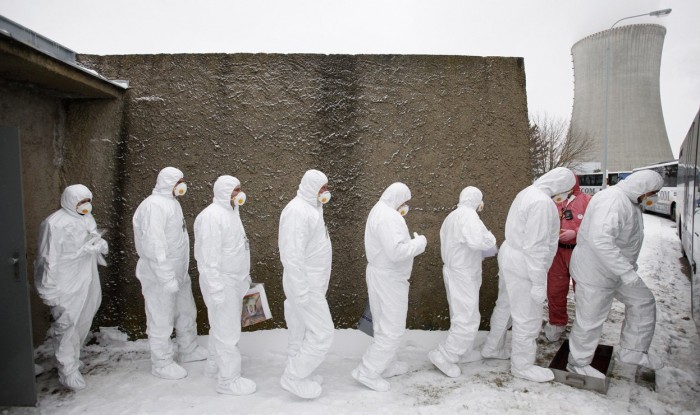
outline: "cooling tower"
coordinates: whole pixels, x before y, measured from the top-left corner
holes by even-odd
[[[586,132],[594,141],[593,149],[583,160],[590,166],[599,166],[603,159],[603,150],[605,123],[606,76],[608,76],[607,89],[608,103],[607,107],[608,139],[608,171],[623,171],[650,164],[674,159],[668,139],[661,106],[659,81],[661,56],[666,29],[661,25],[641,24],[624,26],[591,35],[577,42],[572,48],[575,84],[574,101],[571,125],[574,130]],[[606,70],[606,55],[610,60],[610,68]]]

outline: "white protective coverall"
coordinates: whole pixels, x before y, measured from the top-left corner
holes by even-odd
[[[331,272],[332,254],[331,240],[324,220],[322,203],[318,200],[318,192],[328,181],[326,175],[314,169],[307,171],[302,178],[295,198],[290,201],[281,213],[279,228],[279,244],[280,258],[283,265],[283,286],[286,298],[284,304],[286,321],[289,333],[288,356],[286,367],[280,383],[285,389],[303,398],[314,398],[321,394],[321,386],[311,375],[324,359],[332,343],[334,332],[334,327],[326,297]]]
[[[654,296],[637,274],[637,260],[643,241],[643,219],[638,198],[646,193],[659,190],[663,185],[663,178],[652,170],[644,170],[632,174],[621,182],[598,193],[592,198],[580,227],[571,261],[571,273],[577,284],[575,293],[576,303],[576,317],[569,340],[570,351],[569,362],[572,366],[582,368],[590,365],[614,298],[625,304],[625,317],[622,325],[620,341],[621,350],[617,359],[630,363],[640,364],[655,369],[663,366],[656,357],[651,362],[647,354],[655,330],[656,306]],[[636,356],[637,360],[625,358]]]
[[[52,330],[60,383],[71,389],[77,390],[85,388],[85,382],[79,371],[80,348],[86,340],[95,314],[101,303],[101,289],[97,266],[99,255],[107,254],[108,246],[97,231],[96,223],[91,213],[79,214],[76,209],[78,202],[84,199],[93,199],[89,189],[82,184],[68,186],[61,195],[61,208],[41,222],[38,243],[37,258],[34,264],[35,270],[35,284],[39,295],[46,304],[50,306],[53,319]]]
[[[504,349],[507,328],[512,323],[511,369],[512,375],[540,382],[552,380],[554,376],[550,370],[534,366],[536,350],[536,339],[542,327],[542,308],[546,295],[547,274],[557,250],[560,224],[559,215],[552,197],[571,190],[575,183],[575,175],[569,170],[559,166],[545,174],[518,194],[510,207],[505,226],[505,240],[501,247],[498,255],[499,271],[499,294],[490,321],[491,329],[487,336],[482,352],[484,358],[507,358],[507,353]]]
[[[151,351],[152,373],[156,376],[168,379],[178,379],[187,376],[186,370],[173,361],[174,352],[170,339],[174,326],[176,330],[179,356],[181,362],[206,359],[207,355],[196,343],[196,309],[192,293],[190,277],[188,273],[189,257],[189,238],[182,210],[179,202],[173,194],[174,185],[184,176],[181,171],[173,167],[166,167],[159,172],[156,185],[151,194],[137,208],[133,217],[133,225],[135,245],[139,258],[136,269],[136,275],[141,283],[145,302],[148,341]]]
[[[380,376],[396,361],[396,353],[405,329],[408,304],[409,280],[412,270],[414,257],[424,253],[427,243],[425,236],[414,234],[415,238],[411,239],[406,222],[397,209],[411,198],[411,192],[405,184],[398,182],[390,185],[369,213],[365,230],[365,247],[368,264],[366,270],[366,278],[370,307],[373,319],[374,338],[372,342],[364,354],[361,362],[352,374],[356,380],[377,391],[386,391],[390,389],[389,383]]]
[[[209,347],[210,359],[218,369],[218,382],[217,391],[230,394],[243,395],[255,392],[256,385],[253,381],[241,377],[241,357],[238,347],[241,331],[242,300],[250,286],[250,252],[248,240],[239,213],[239,206],[232,207],[231,198],[234,189],[240,185],[240,181],[234,177],[226,175],[219,177],[214,184],[213,189],[214,195],[213,202],[198,215],[194,224],[195,239],[194,252],[200,276],[199,283],[207,307],[210,326],[209,339]]]
[[[457,208],[447,216],[440,229],[441,253],[443,264],[443,275],[450,312],[450,327],[447,338],[440,343],[430,357],[434,364],[449,376],[457,377],[461,372],[456,364],[462,355],[472,348],[480,324],[479,301],[479,292],[482,281],[482,262],[484,251],[491,250],[495,251],[496,239],[479,218],[477,210],[482,203],[482,193],[478,188],[469,186],[462,190]]]

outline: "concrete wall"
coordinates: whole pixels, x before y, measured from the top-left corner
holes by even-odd
[[[121,122],[121,104],[119,99],[77,99],[58,92],[21,83],[10,82],[0,78],[0,125],[19,127],[22,153],[22,169],[29,281],[33,287],[33,262],[36,256],[38,229],[42,220],[60,207],[60,196],[65,186],[76,183],[83,183],[91,189],[96,207],[94,214],[100,226],[115,229],[113,203],[115,181],[115,150]],[[30,293],[32,312],[33,335],[36,345],[42,342],[50,321],[50,314],[33,289]],[[103,285],[109,287],[110,281],[103,277]],[[115,233],[107,236],[112,243]],[[110,270],[104,269],[102,275],[107,276]],[[102,314],[109,311],[103,307]],[[112,295],[119,295],[106,289]]]
[[[366,216],[385,188],[394,181],[404,181],[414,193],[407,221],[411,230],[427,234],[428,251],[416,260],[411,281],[408,327],[419,329],[448,328],[449,316],[441,272],[439,229],[443,220],[456,204],[460,190],[467,185],[479,186],[485,193],[484,221],[502,243],[506,212],[515,194],[530,183],[527,140],[528,128],[523,59],[440,56],[395,56],[203,54],[190,55],[80,56],[81,62],[110,78],[130,79],[124,103],[124,119],[118,139],[115,166],[119,192],[113,200],[118,239],[109,260],[119,268],[102,281],[114,289],[106,290],[97,324],[119,325],[135,336],[144,336],[145,322],[140,285],[134,275],[135,259],[130,218],[138,205],[151,191],[159,169],[172,164],[184,171],[190,191],[181,201],[190,233],[196,215],[211,202],[213,181],[222,173],[237,176],[249,198],[240,213],[252,245],[252,280],[265,283],[274,319],[255,328],[284,327],[282,273],[277,246],[278,215],[295,194],[301,175],[309,168],[319,168],[329,176],[333,199],[325,210],[334,250],[333,267],[328,297],[336,327],[354,327],[367,299],[363,237]],[[481,298],[482,322],[487,325],[497,294],[495,259],[486,260]],[[192,258],[191,267],[200,331],[206,330],[206,311],[199,290],[195,263]]]
[[[672,160],[673,156],[667,135],[660,99],[660,65],[666,28],[659,25],[644,24],[623,26],[591,35],[577,42],[572,48],[575,80],[574,101],[571,126],[579,131],[587,132],[595,141],[595,147],[584,161],[601,163],[606,125],[605,99],[607,91],[608,171],[624,171],[658,162]],[[606,56],[609,56],[609,71],[606,71]]]
[[[184,170],[190,191],[181,201],[191,235],[195,216],[210,202],[212,182],[222,173],[240,177],[249,200],[240,213],[251,241],[253,280],[266,283],[274,319],[255,328],[283,327],[283,296],[277,240],[279,213],[294,194],[304,170],[318,167],[329,176],[333,198],[325,212],[334,248],[333,269],[328,296],[336,327],[354,327],[367,299],[363,237],[366,216],[385,188],[394,181],[404,181],[412,190],[411,211],[407,217],[409,228],[427,235],[427,252],[416,260],[412,277],[408,327],[426,329],[448,328],[449,315],[441,273],[438,228],[455,205],[462,187],[475,184],[485,193],[484,221],[502,243],[506,212],[515,193],[530,183],[527,144],[528,126],[523,59],[437,56],[230,55],[80,56],[82,62],[110,78],[130,79],[131,87],[121,99],[82,99],[42,87],[0,79],[0,124],[19,126],[21,137],[30,282],[40,221],[59,207],[59,197],[66,184],[83,183],[94,192],[94,215],[110,244],[109,266],[101,269],[103,301],[94,325],[120,326],[134,337],[144,336],[146,326],[140,285],[133,274],[136,260],[130,220],[137,205],[151,192],[158,170],[171,164]],[[497,295],[496,260],[486,260],[481,295],[482,328],[486,328]],[[49,323],[49,312],[31,290],[35,342],[42,342]],[[205,333],[208,326],[193,259],[191,268],[200,332]]]

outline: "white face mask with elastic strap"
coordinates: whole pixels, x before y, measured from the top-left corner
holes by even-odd
[[[92,205],[90,202],[86,202],[77,206],[76,210],[79,214],[83,215],[90,214],[92,211]]]
[[[326,191],[317,196],[320,203],[325,204],[329,202],[331,198],[331,194],[330,191]]]
[[[244,192],[240,191],[236,196],[232,198],[232,204],[235,206],[241,206],[245,203],[247,199],[247,195]]]
[[[409,207],[407,204],[403,204],[397,209],[401,216],[406,216],[409,211]]]
[[[187,191],[187,186],[185,182],[180,182],[182,183],[178,183],[174,188],[173,193],[177,197],[185,195]]]

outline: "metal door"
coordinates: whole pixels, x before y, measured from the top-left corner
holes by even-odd
[[[19,133],[17,128],[0,126],[0,204],[0,395],[0,406],[32,406],[36,404],[37,397],[34,370],[31,319],[27,275],[24,224]]]

